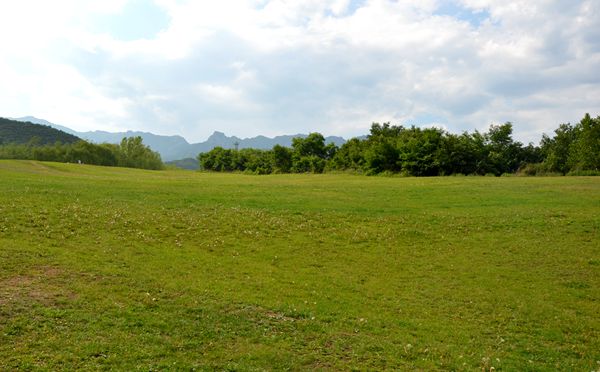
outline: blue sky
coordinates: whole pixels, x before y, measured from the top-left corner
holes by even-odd
[[[90,29],[95,33],[106,33],[118,40],[130,41],[140,39],[151,39],[156,38],[159,33],[169,27],[170,18],[165,10],[152,1],[142,0],[132,0],[125,3],[118,12],[98,15],[92,18],[90,24]]]
[[[203,141],[215,130],[243,137],[319,131],[327,135],[355,136],[367,133],[372,122],[441,127],[453,132],[485,130],[493,123],[513,122],[517,140],[538,142],[542,133],[550,133],[562,122],[576,122],[586,113],[600,115],[600,105],[600,1],[575,1],[425,0],[417,2],[405,0],[224,0],[217,2],[174,0],[58,0],[52,1],[24,0],[0,4],[0,15],[0,116],[15,117],[32,115],[79,130],[140,130],[163,134],[180,134],[192,142]]]
[[[446,1],[438,3],[433,15],[444,16],[455,18],[455,19],[468,22],[472,26],[476,28],[481,26],[486,21],[491,21],[491,17],[489,11],[485,8],[471,8],[457,1]]]

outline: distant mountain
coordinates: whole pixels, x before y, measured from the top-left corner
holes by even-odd
[[[219,146],[228,149],[236,148],[236,144],[239,149],[247,148],[264,149],[271,149],[276,145],[291,147],[293,138],[307,138],[306,134],[287,135],[277,136],[273,138],[262,136],[242,139],[236,136],[228,137],[223,132],[215,131],[205,142],[193,144],[190,145],[190,156],[195,158],[199,153],[209,151],[215,147]],[[325,138],[326,143],[332,142],[339,146],[340,146],[346,142],[342,137],[330,136]]]
[[[33,117],[33,116],[20,117],[13,120],[26,121],[38,124],[47,125],[52,127],[74,135],[91,142],[96,143],[120,143],[124,137],[131,137],[138,136],[142,137],[144,144],[150,147],[151,149],[160,153],[161,157],[165,161],[184,158],[187,152],[182,150],[191,145],[181,136],[163,136],[145,132],[132,131],[122,132],[90,131],[84,132],[78,132],[64,126],[52,123],[46,120]]]
[[[51,127],[59,130],[69,134],[77,136],[77,132],[67,127],[55,124],[50,122],[46,120],[36,118],[32,116],[26,116],[24,117],[11,119],[14,120],[24,122],[30,122],[30,123],[42,125]]]
[[[236,142],[239,149],[245,148],[270,149],[276,145],[291,147],[292,139],[296,137],[308,137],[304,134],[288,135],[279,136],[272,138],[261,136],[243,139],[235,136],[229,137],[221,132],[215,131],[205,142],[190,144],[182,136],[168,136],[158,135],[146,132],[131,131],[114,133],[110,132],[98,131],[78,132],[63,126],[51,123],[45,120],[29,116],[14,120],[28,121],[53,127],[75,135],[79,137],[95,143],[119,143],[124,137],[141,136],[143,140],[144,144],[148,145],[151,149],[160,153],[163,160],[168,161],[190,158],[196,158],[199,153],[209,151],[215,147],[219,146],[225,148],[235,148]],[[326,143],[332,142],[339,146],[346,142],[344,138],[335,136],[325,137]]]
[[[4,118],[0,118],[0,144],[6,144],[10,143],[23,144],[28,143],[33,140],[37,144],[42,145],[60,142],[65,144],[80,141],[79,137],[61,130],[56,129],[47,125],[33,123],[29,121],[21,121]]]
[[[131,131],[114,133],[102,131],[91,131],[89,132],[79,132],[80,137],[95,143],[120,143],[124,137],[132,137],[139,136],[143,138],[143,143],[151,148],[151,149],[160,153],[163,160],[166,161],[185,158],[187,153],[185,149],[189,148],[190,144],[181,136],[167,136],[157,135],[147,132]]]

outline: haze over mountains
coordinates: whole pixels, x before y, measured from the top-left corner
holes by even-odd
[[[226,148],[235,148],[236,142],[239,149],[245,148],[270,149],[274,146],[278,145],[290,147],[292,143],[292,139],[296,137],[306,137],[306,134],[284,135],[271,138],[263,136],[259,136],[250,138],[241,138],[234,136],[228,136],[221,132],[216,131],[204,142],[190,144],[181,136],[171,136],[157,135],[152,133],[135,131],[119,132],[94,131],[82,132],[76,131],[64,126],[52,123],[46,120],[33,117],[33,115],[14,119],[15,120],[37,124],[46,125],[95,143],[119,143],[123,137],[127,137],[138,136],[142,137],[144,144],[148,145],[152,150],[159,152],[164,161],[169,161],[188,158],[196,158],[199,153],[209,151],[213,148],[219,146]],[[325,138],[327,143],[332,142],[339,146],[346,142],[344,138],[336,136],[330,136]]]

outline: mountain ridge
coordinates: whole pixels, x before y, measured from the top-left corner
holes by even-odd
[[[20,144],[33,143],[41,145],[51,145],[57,142],[65,144],[80,141],[79,137],[75,135],[45,124],[39,124],[28,121],[20,121],[8,118],[0,117],[0,144]]]
[[[123,137],[141,136],[145,144],[155,151],[159,152],[164,161],[171,161],[189,158],[196,158],[199,153],[208,151],[218,146],[229,149],[237,147],[240,149],[244,148],[269,149],[276,145],[291,147],[293,138],[306,138],[307,134],[282,135],[271,138],[261,135],[255,137],[243,138],[235,136],[227,136],[224,132],[214,131],[204,142],[190,143],[183,137],[178,135],[158,135],[150,132],[134,131],[117,132],[93,131],[79,132],[64,126],[31,116],[20,117],[12,120],[46,125],[95,143],[120,143]],[[342,137],[336,136],[329,136],[325,138],[326,143],[332,142],[339,147],[347,141]]]

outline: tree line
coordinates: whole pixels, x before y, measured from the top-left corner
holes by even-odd
[[[307,138],[294,138],[291,148],[276,145],[270,150],[247,149],[235,150],[216,147],[210,151],[199,154],[197,158],[201,169],[210,171],[229,172],[237,171],[258,174],[283,173],[322,173],[328,171],[352,171],[367,174],[398,174],[410,176],[471,175],[497,175],[519,173],[529,175],[552,174],[600,174],[600,117],[592,118],[587,114],[577,125],[561,124],[552,137],[544,135],[539,146],[524,145],[512,138],[513,127],[511,122],[500,125],[490,125],[488,132],[453,134],[437,128],[407,127],[373,123],[369,134],[365,139],[353,138],[338,148],[334,143],[325,144],[324,136],[319,133],[311,133]]]
[[[40,137],[33,137],[26,144],[12,143],[0,145],[0,159],[16,159],[63,162],[92,164],[94,165],[128,167],[134,168],[151,169],[155,170],[164,168],[160,155],[144,145],[141,136],[124,138],[119,144],[95,144],[82,140],[71,143],[65,143],[57,142],[53,144],[41,144]]]

